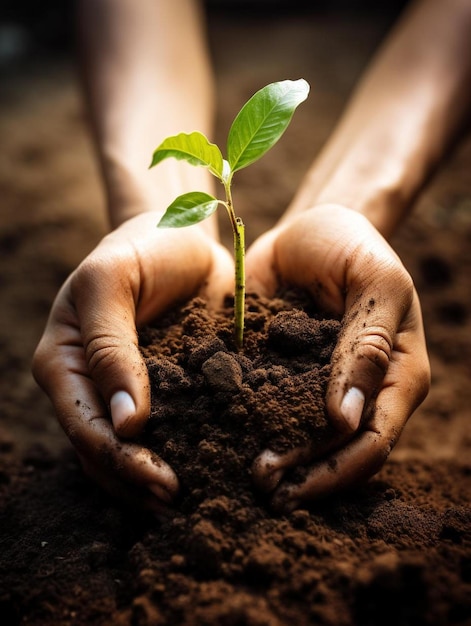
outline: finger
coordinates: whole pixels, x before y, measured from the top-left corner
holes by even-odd
[[[175,301],[189,297],[205,280],[211,267],[211,253],[204,237],[197,231],[187,237],[188,246],[181,252],[175,232],[163,235],[159,230],[155,237],[149,237],[146,231],[147,221],[136,218],[104,239],[95,251],[83,262],[72,276],[68,296],[70,305],[75,307],[88,370],[110,411],[115,430],[122,437],[134,437],[142,430],[150,414],[150,389],[147,369],[139,348],[136,324],[145,323],[159,314]],[[155,217],[151,216],[151,223],[155,230]]]
[[[73,275],[70,281],[70,289],[65,292],[70,307],[74,306],[77,316],[77,325],[80,325],[80,340],[82,344],[87,368],[110,411],[115,430],[121,437],[134,437],[141,431],[150,413],[150,390],[147,369],[139,349],[136,328],[136,305],[139,281],[134,264],[124,255],[109,255],[107,259],[96,257],[91,260],[86,260]]]
[[[79,454],[86,459],[95,468],[102,467],[106,475],[111,476],[116,474],[123,483],[128,485],[135,484],[145,487],[149,495],[155,495],[160,501],[168,502],[174,497],[178,489],[178,481],[170,467],[149,450],[134,444],[124,442],[118,438],[107,416],[107,409],[92,379],[89,377],[78,330],[53,320],[49,324],[34,356],[33,371],[36,379],[50,397],[62,427]]]
[[[343,449],[332,455],[326,460],[321,461],[308,470],[304,481],[300,484],[283,484],[275,493],[272,499],[272,507],[278,511],[288,512],[297,508],[304,502],[314,501],[348,487],[374,474],[383,464],[389,453],[389,444],[377,433],[370,431],[365,431]]]
[[[285,477],[287,472],[299,466],[308,464],[312,461],[314,457],[323,457],[331,451],[338,448],[347,441],[347,436],[340,434],[336,434],[335,436],[321,444],[317,441],[315,446],[311,445],[299,446],[281,454],[275,452],[269,449],[263,451],[255,460],[252,466],[252,476],[255,486],[263,492],[268,493],[274,490]]]
[[[355,287],[351,290],[340,336],[332,357],[332,368],[326,396],[327,410],[332,421],[339,430],[355,432],[374,406],[375,400],[381,388],[390,384],[399,385],[404,381],[408,387],[403,391],[415,407],[422,401],[428,389],[429,369],[423,328],[418,299],[408,275],[400,271],[383,272],[384,279],[381,283],[375,280],[361,294]]]
[[[105,491],[118,503],[124,505],[130,510],[134,511],[139,510],[151,512],[157,519],[166,519],[171,515],[173,510],[171,506],[168,502],[168,495],[164,492],[157,494],[151,493],[143,487],[128,484],[99,465],[88,459],[82,455],[78,455],[83,471],[91,480]]]
[[[385,458],[396,441],[409,417],[426,396],[430,385],[430,367],[424,342],[416,337],[415,324],[411,324],[415,331],[406,327],[399,335],[397,341],[399,350],[394,352],[384,386],[378,397],[377,404],[366,427],[375,434],[373,440],[381,448],[382,442],[376,435],[387,429],[389,434],[388,444],[383,446]],[[255,461],[252,470],[255,485],[261,490],[268,493],[276,489],[285,477],[287,471],[295,467],[308,464],[313,458],[311,447],[295,448],[282,456],[266,449]],[[382,465],[380,449],[379,460],[372,459],[369,463],[362,458],[363,453],[367,455],[374,451],[365,450],[360,443],[359,454],[359,466],[363,467],[367,475],[375,471],[376,464]],[[330,489],[335,489],[335,485],[325,479],[319,479],[319,474],[313,469],[313,480],[319,484],[313,486],[315,498],[317,488],[328,493]],[[317,451],[317,456],[322,456],[346,443],[348,437],[344,436],[327,443],[323,451]],[[328,471],[328,477],[334,479],[333,464],[329,461],[316,466],[320,471]],[[354,483],[360,477],[353,460],[346,471]],[[402,344],[415,346],[411,351],[401,350]],[[346,448],[346,464],[349,460],[350,448]],[[342,477],[338,475],[339,485],[344,484]],[[408,335],[413,334],[412,340]]]
[[[417,395],[409,393],[410,380],[397,375],[397,370],[402,371],[406,365],[402,361],[414,358],[407,355],[402,355],[392,364],[391,378],[399,382],[384,387],[378,397],[375,411],[362,432],[344,447],[308,469],[304,481],[298,484],[283,483],[275,493],[272,503],[276,510],[288,511],[298,507],[301,503],[316,500],[359,483],[371,477],[381,468],[399,438],[404,426],[420,399]],[[428,388],[427,373],[422,373],[423,382],[422,393],[425,394]]]
[[[285,474],[286,470],[301,464],[309,462],[311,458],[311,446],[306,446],[293,449],[283,454],[279,454],[268,449],[263,451],[255,460],[252,466],[252,478],[257,489],[266,493],[269,493],[278,487]]]
[[[119,440],[110,423],[103,415],[104,407],[93,404],[94,398],[85,395],[83,390],[75,389],[76,400],[73,404],[61,394],[52,398],[61,416],[60,420],[65,432],[80,455],[85,458],[93,469],[102,468],[102,472],[94,475],[109,492],[117,491],[112,488],[117,478],[123,490],[122,497],[135,485],[146,488],[148,496],[153,495],[161,502],[168,503],[172,501],[178,490],[178,481],[172,469],[150,450],[135,444]]]

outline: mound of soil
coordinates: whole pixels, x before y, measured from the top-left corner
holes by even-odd
[[[8,463],[8,445],[2,444],[2,549],[0,557],[0,602],[3,624],[64,625],[108,624],[154,626],[214,626],[218,625],[279,626],[290,624],[331,626],[468,625],[471,612],[471,488],[471,467],[449,461],[438,463],[390,461],[377,477],[365,486],[285,516],[275,516],[258,502],[246,485],[232,482],[233,492],[187,493],[180,511],[159,522],[118,506],[86,480],[70,453],[55,461],[41,448],[31,449],[20,465]]]
[[[324,401],[330,369],[330,357],[335,346],[340,324],[338,320],[327,320],[308,314],[309,300],[291,293],[271,301],[253,296],[248,298],[243,352],[236,351],[233,339],[233,310],[230,304],[219,314],[209,314],[203,300],[195,299],[186,307],[140,333],[140,343],[151,378],[152,410],[147,432],[142,439],[143,445],[152,449],[175,469],[182,485],[182,511],[190,512],[208,497],[229,496],[256,505],[251,476],[251,466],[258,454],[267,448],[281,453],[296,447],[309,448],[311,456],[318,457],[328,449],[340,444],[341,439],[328,421]]]

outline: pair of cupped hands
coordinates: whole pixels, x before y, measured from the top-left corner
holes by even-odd
[[[332,370],[326,397],[329,418],[340,434],[344,445],[322,458],[314,458],[309,448],[296,449],[282,456],[266,449],[254,460],[252,475],[257,488],[271,495],[273,508],[285,512],[369,478],[381,467],[399,437],[407,420],[428,392],[430,374],[419,301],[411,278],[393,249],[366,218],[354,211],[339,205],[321,205],[284,221],[261,237],[249,248],[246,261],[248,289],[270,297],[281,283],[308,289],[322,309],[344,317],[343,328],[332,359]],[[183,229],[156,229],[159,216],[151,211],[132,218],[107,235],[65,282],[55,301],[33,361],[33,375],[52,400],[58,419],[78,454],[86,473],[113,495],[158,512],[173,504],[180,486],[174,470],[152,452],[132,441],[145,427],[150,411],[150,388],[146,367],[139,350],[136,328],[198,292],[215,308],[234,287],[232,255],[199,225]],[[287,470],[301,464],[309,466],[305,481],[294,485],[284,478]]]

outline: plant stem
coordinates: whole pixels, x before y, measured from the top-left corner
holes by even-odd
[[[234,307],[235,329],[235,338],[237,347],[240,351],[243,346],[244,323],[245,309],[245,228],[241,218],[236,218],[237,231],[234,234],[235,271],[235,294]]]
[[[235,216],[229,180],[224,183],[226,197],[226,201],[225,205],[229,215],[233,232],[235,268],[235,285],[234,308],[235,340],[237,348],[241,350],[243,345],[245,307],[245,228],[241,218]]]

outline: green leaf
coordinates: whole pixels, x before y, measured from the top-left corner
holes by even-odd
[[[209,194],[202,192],[189,192],[178,197],[171,203],[162,217],[157,226],[160,228],[177,228],[189,226],[199,223],[214,213],[218,207],[219,201]]]
[[[242,169],[260,158],[278,141],[286,129],[297,106],[307,98],[309,91],[309,85],[303,78],[295,81],[287,80],[270,84],[255,93],[239,112],[230,128],[227,147],[228,159],[232,172]]]
[[[223,158],[218,146],[210,143],[206,136],[198,131],[195,131],[189,134],[183,133],[173,136],[167,137],[154,152],[150,168],[156,165],[166,158],[173,157],[180,160],[185,160],[193,165],[207,167],[211,173],[220,179],[222,178],[223,164]]]

